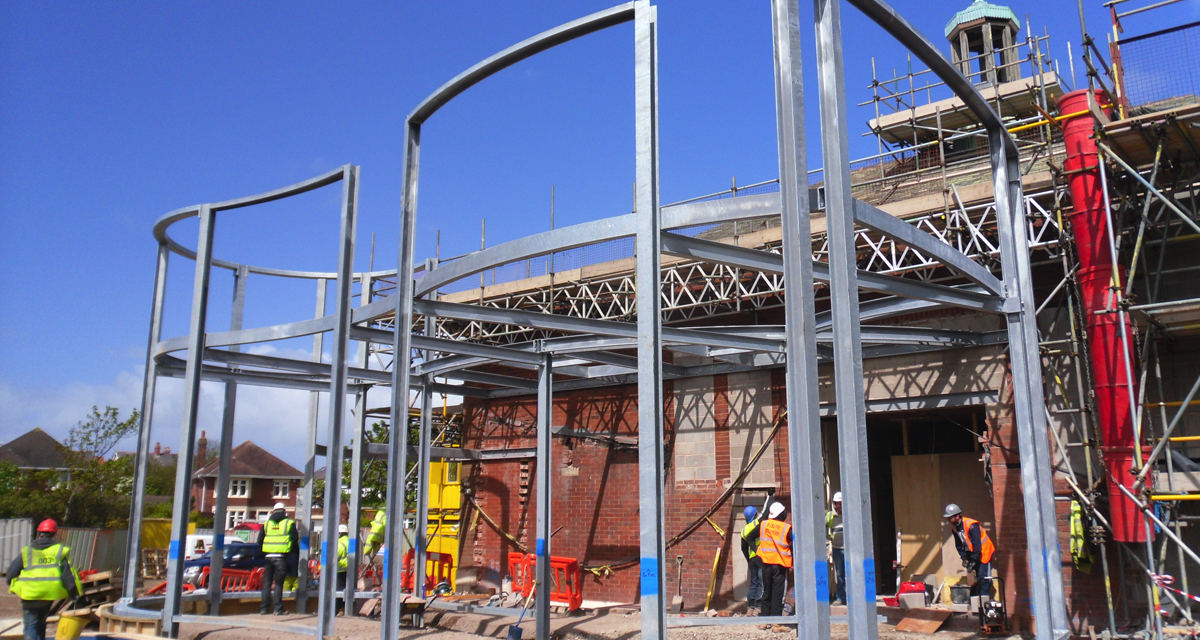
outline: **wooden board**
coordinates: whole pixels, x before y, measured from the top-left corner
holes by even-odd
[[[910,610],[900,622],[894,627],[898,631],[922,633],[935,633],[952,614],[950,610],[924,608]]]

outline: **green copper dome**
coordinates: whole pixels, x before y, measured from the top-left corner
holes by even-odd
[[[974,0],[971,5],[955,14],[945,27],[945,36],[949,37],[954,30],[961,25],[982,19],[990,19],[1007,20],[1017,23],[1017,17],[1009,7],[992,4],[983,0]]]

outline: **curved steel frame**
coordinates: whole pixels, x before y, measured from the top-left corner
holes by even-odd
[[[550,409],[553,390],[571,388],[572,380],[554,382],[553,370],[583,378],[636,372],[639,396],[639,475],[643,637],[665,637],[663,485],[662,378],[786,363],[792,512],[797,534],[795,573],[798,635],[823,640],[829,639],[828,570],[824,558],[823,481],[816,379],[817,359],[833,357],[838,408],[838,422],[847,523],[850,637],[877,637],[862,375],[863,343],[898,349],[984,343],[979,335],[860,327],[863,318],[952,305],[1006,316],[1025,499],[1035,616],[1052,624],[1038,625],[1038,640],[1057,638],[1066,626],[1028,251],[1020,209],[1023,199],[1016,146],[1001,122],[971,85],[904,19],[879,0],[848,0],[915,53],[962,99],[989,132],[1002,266],[1000,279],[941,240],[851,197],[838,0],[817,0],[817,41],[828,216],[829,263],[812,260],[805,154],[799,13],[796,0],[772,0],[781,195],[695,202],[660,209],[658,192],[657,15],[648,0],[636,0],[562,25],[519,43],[473,66],[431,94],[407,118],[398,269],[353,273],[358,167],[347,166],[281,189],[245,198],[183,208],[162,216],[153,227],[158,248],[131,528],[140,523],[156,378],[183,376],[186,394],[163,627],[176,636],[181,594],[182,544],[185,540],[199,385],[203,378],[227,383],[222,449],[230,446],[237,383],[313,391],[308,473],[316,453],[316,392],[330,392],[327,468],[341,468],[346,393],[358,394],[357,429],[352,452],[354,469],[361,469],[366,389],[378,383],[392,388],[391,425],[406,425],[409,389],[421,390],[427,409],[432,391],[483,397],[538,393],[537,580],[550,581]],[[635,23],[636,212],[528,236],[440,265],[430,259],[418,270],[414,244],[421,127],[439,108],[483,79],[558,44],[631,20]],[[438,288],[502,264],[632,235],[637,241],[637,307],[642,310],[634,324],[437,301]],[[343,181],[341,240],[337,273],[297,271],[237,264],[212,257],[216,213],[297,195]],[[663,328],[661,316],[660,255],[665,254],[783,274],[786,282],[799,282],[786,298],[785,327]],[[854,262],[854,224],[858,223],[914,247],[974,284],[952,287],[858,270]],[[317,280],[317,317],[281,325],[242,329],[245,280],[250,274]],[[666,230],[770,215],[783,216],[783,255],[692,238]],[[518,325],[577,335],[502,346],[448,340],[435,336],[435,317]],[[171,252],[197,261],[189,334],[163,340],[161,330],[168,257]],[[387,549],[403,550],[403,490],[410,447],[400,427],[388,445]],[[236,279],[233,323],[228,332],[206,333],[207,286],[212,266],[233,270]],[[314,335],[313,362],[240,353],[239,345]],[[321,583],[317,637],[334,635],[334,574],[325,571]],[[395,638],[400,623],[399,589],[384,589],[382,639]],[[199,216],[200,232],[194,252],[169,236],[172,224]],[[368,369],[365,355],[371,343],[391,347],[396,363],[391,372]],[[713,365],[685,367],[663,365],[663,348],[713,358]],[[496,362],[538,370],[537,381],[471,369]],[[811,284],[828,280],[833,309],[818,323]],[[549,589],[537,594],[537,638],[549,638]],[[340,513],[341,478],[332,473],[326,487],[326,513]],[[415,538],[417,585],[424,585],[425,529],[418,526]],[[420,469],[430,460],[428,409],[421,411]],[[396,276],[395,294],[372,301],[372,281]],[[402,553],[385,553],[385,577],[400,574]],[[334,336],[332,363],[319,361],[324,333]],[[329,279],[337,283],[333,314],[326,315],[324,295]],[[859,288],[890,295],[859,308]],[[348,366],[350,339],[364,343],[355,367]],[[139,541],[131,535],[128,572],[136,572]],[[229,465],[221,464],[217,493],[226,494]],[[353,281],[360,282],[362,306],[351,309]],[[413,335],[414,313],[426,317],[424,332]],[[320,549],[324,566],[331,566],[333,551],[327,542]],[[418,504],[424,504],[426,474],[419,474]],[[434,377],[462,380],[464,387],[438,383]],[[134,580],[126,580],[125,599],[132,601]],[[637,346],[637,358],[612,352]],[[360,514],[355,494],[351,517]],[[342,598],[355,598],[352,584]]]

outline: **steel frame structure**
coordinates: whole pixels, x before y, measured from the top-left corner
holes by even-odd
[[[1020,445],[1034,608],[1040,640],[1056,640],[1067,632],[1048,449],[1018,149],[1000,120],[965,78],[911,25],[880,0],[849,0],[921,59],[962,99],[989,133],[999,243],[979,251],[999,254],[1000,278],[948,241],[851,198],[839,0],[818,0],[816,28],[828,214],[827,261],[813,260],[808,196],[798,0],[772,0],[780,187],[777,211],[782,219],[782,254],[691,238],[674,230],[771,214],[749,198],[696,202],[664,209],[658,193],[657,13],[648,0],[637,0],[575,20],[523,41],[471,67],[426,98],[407,117],[398,269],[353,273],[358,168],[349,165],[292,186],[247,198],[180,209],[163,216],[155,225],[158,252],[131,528],[140,526],[155,385],[158,376],[183,376],[186,390],[166,596],[162,616],[166,633],[175,638],[181,620],[181,580],[200,381],[209,380],[227,384],[223,443],[230,443],[236,385],[251,384],[331,394],[324,450],[328,469],[342,468],[347,394],[355,394],[357,408],[351,467],[360,471],[363,458],[383,453],[362,441],[368,387],[391,386],[386,544],[381,639],[398,637],[401,593],[394,580],[402,572],[405,470],[413,453],[424,470],[432,456],[429,394],[436,392],[485,398],[537,393],[537,581],[547,584],[551,551],[550,411],[554,391],[636,377],[639,397],[639,473],[642,634],[651,640],[667,636],[663,559],[665,555],[662,379],[786,363],[791,505],[796,534],[796,611],[789,621],[805,639],[829,638],[828,570],[824,559],[823,482],[816,375],[818,357],[834,360],[847,523],[850,637],[877,636],[861,369],[864,354],[986,343],[979,334],[860,326],[861,320],[953,305],[1005,317]],[[637,213],[548,231],[483,250],[446,264],[426,261],[419,281],[414,245],[421,127],[439,108],[486,77],[558,44],[628,21],[634,22]],[[497,266],[620,237],[636,238],[636,322],[438,301],[438,288]],[[344,185],[337,273],[302,272],[237,264],[213,258],[216,213],[296,195],[341,181]],[[664,327],[662,255],[784,276],[785,327]],[[251,274],[318,281],[317,318],[245,330],[240,321],[245,281]],[[953,286],[863,270],[855,259],[856,223],[919,252],[922,269],[936,263],[971,283]],[[160,334],[169,253],[197,261],[189,334],[164,340]],[[239,279],[230,332],[206,331],[207,294],[213,266],[233,270]],[[446,321],[527,327],[535,339],[508,345],[441,332]],[[315,341],[312,361],[241,353],[240,345],[312,335]],[[324,571],[320,583],[316,637],[333,636],[335,598],[356,595],[334,593],[333,572]],[[340,474],[330,473],[325,489],[326,532],[335,524],[343,491]],[[169,236],[170,226],[193,216],[201,220],[195,251]],[[407,443],[409,393],[415,389],[423,397],[419,443]],[[549,639],[550,591],[537,590],[536,637]],[[704,356],[709,364],[689,367],[663,365],[663,350]],[[392,370],[371,369],[365,355],[372,344],[393,351]],[[317,445],[314,394],[305,483],[322,448]],[[831,312],[816,315],[814,281],[828,281]],[[495,363],[536,372],[536,379],[478,370]],[[418,572],[425,568],[425,532],[419,525],[413,545]],[[336,552],[327,536],[319,549],[324,567],[334,566]],[[427,471],[418,473],[418,513],[426,506]],[[321,337],[328,332],[333,342],[333,360],[321,363]],[[332,313],[325,312],[325,291],[331,279],[335,295]],[[135,576],[138,540],[130,538],[130,574]],[[365,344],[352,367],[350,340]],[[351,307],[354,281],[359,282],[361,306]],[[860,304],[860,289],[884,296]],[[134,604],[133,580],[126,581],[126,604]],[[394,279],[390,296],[372,285]],[[461,451],[463,458],[488,458],[485,452]],[[417,596],[424,596],[424,581],[417,575]],[[228,483],[227,468],[217,483]]]

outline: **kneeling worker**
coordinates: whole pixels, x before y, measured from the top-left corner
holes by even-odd
[[[7,573],[11,592],[17,595],[22,601],[25,640],[45,640],[47,620],[54,601],[77,597],[82,593],[79,577],[70,565],[68,559],[70,548],[54,541],[57,531],[57,524],[53,519],[46,519],[37,527],[37,535],[30,545],[24,547],[18,557],[8,566]]]
[[[955,504],[950,504],[945,508],[944,517],[951,525],[957,549],[968,572],[975,574],[976,581],[970,590],[970,595],[975,596],[990,593],[984,590],[983,584],[989,583],[988,589],[990,590],[990,562],[995,551],[994,544],[980,523],[976,520],[962,516],[960,508]]]
[[[783,604],[788,576],[793,566],[792,548],[793,540],[791,526],[785,522],[786,516],[786,508],[782,502],[773,501],[768,510],[768,520],[760,521],[758,525],[744,536],[749,542],[758,541],[757,556],[762,563],[763,596],[762,601],[762,616],[779,616],[783,614]]]

